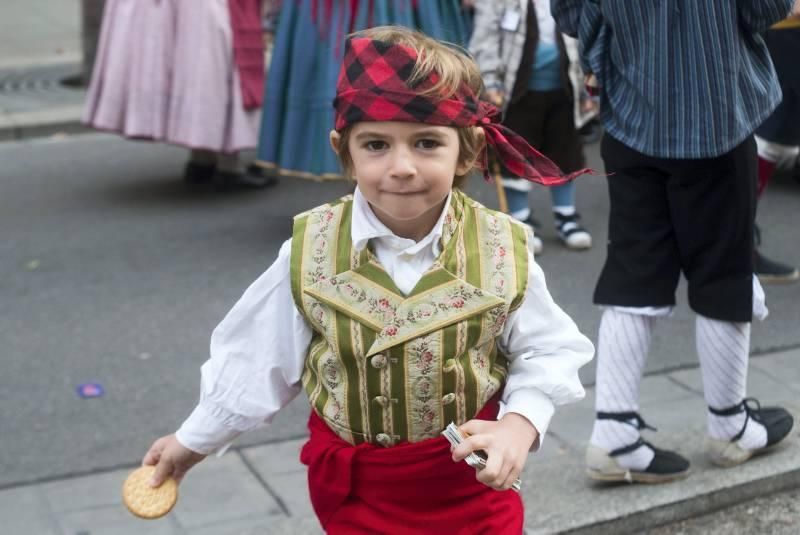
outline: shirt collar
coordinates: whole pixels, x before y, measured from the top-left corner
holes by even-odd
[[[353,246],[357,252],[363,250],[371,239],[379,240],[392,249],[414,255],[429,245],[432,249],[434,256],[438,256],[441,251],[440,240],[442,235],[445,216],[450,205],[452,192],[448,194],[441,213],[431,232],[418,242],[397,236],[380,221],[375,215],[366,199],[357,186],[354,193],[352,212],[351,237]]]

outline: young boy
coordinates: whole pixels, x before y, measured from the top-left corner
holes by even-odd
[[[143,464],[157,464],[154,486],[170,475],[179,479],[208,453],[225,448],[239,434],[265,424],[303,388],[311,401],[310,437],[300,456],[308,466],[311,502],[327,533],[395,533],[401,524],[405,533],[522,533],[523,507],[518,493],[508,490],[521,472],[529,451],[539,449],[555,405],[576,401],[584,394],[576,371],[592,357],[593,346],[549,296],[541,269],[532,260],[525,226],[504,215],[486,209],[455,189],[478,161],[485,161],[485,142],[493,145],[507,166],[541,183],[560,183],[569,179],[515,135],[498,124],[495,107],[477,100],[482,81],[472,60],[421,34],[396,27],[375,28],[348,39],[337,88],[335,129],[330,142],[357,185],[355,194],[296,216],[292,240],[285,242],[274,265],[252,285],[212,335],[211,359],[203,366],[201,402],[176,433],[157,440],[145,456]],[[452,420],[471,436],[453,452],[440,433]],[[461,460],[478,448],[488,454],[486,467],[477,473]]]

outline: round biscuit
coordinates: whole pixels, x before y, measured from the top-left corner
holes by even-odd
[[[131,513],[140,518],[147,519],[155,519],[166,515],[173,507],[177,501],[178,493],[178,485],[174,479],[168,478],[159,488],[154,488],[149,485],[149,481],[155,470],[155,466],[142,466],[130,474],[124,482],[122,490],[123,502]]]

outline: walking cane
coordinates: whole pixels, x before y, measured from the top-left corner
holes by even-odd
[[[500,163],[494,158],[490,165],[493,173],[498,198],[499,208],[501,212],[508,214],[508,207],[507,200],[502,183],[502,177]],[[503,97],[498,92],[493,92],[492,95],[487,95],[492,103],[499,108],[502,107],[503,101]]]
[[[508,215],[508,207],[506,195],[503,187],[501,169],[498,162],[494,161],[492,164],[492,170],[497,193],[500,211]]]

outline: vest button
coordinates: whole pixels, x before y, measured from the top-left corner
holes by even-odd
[[[454,393],[449,393],[442,397],[442,403],[446,405],[451,403],[455,400],[456,396]]]
[[[373,399],[373,400],[383,407],[385,407],[389,404],[389,400],[387,397],[383,396],[378,396],[374,398]]]
[[[450,372],[454,370],[456,366],[456,360],[451,358],[446,360],[443,367],[444,371]]]
[[[386,366],[388,359],[384,354],[377,354],[372,357],[370,362],[373,368],[380,369],[384,368]]]
[[[384,433],[380,433],[376,435],[376,441],[381,445],[385,447],[392,445],[392,440],[390,436],[388,434]]]

